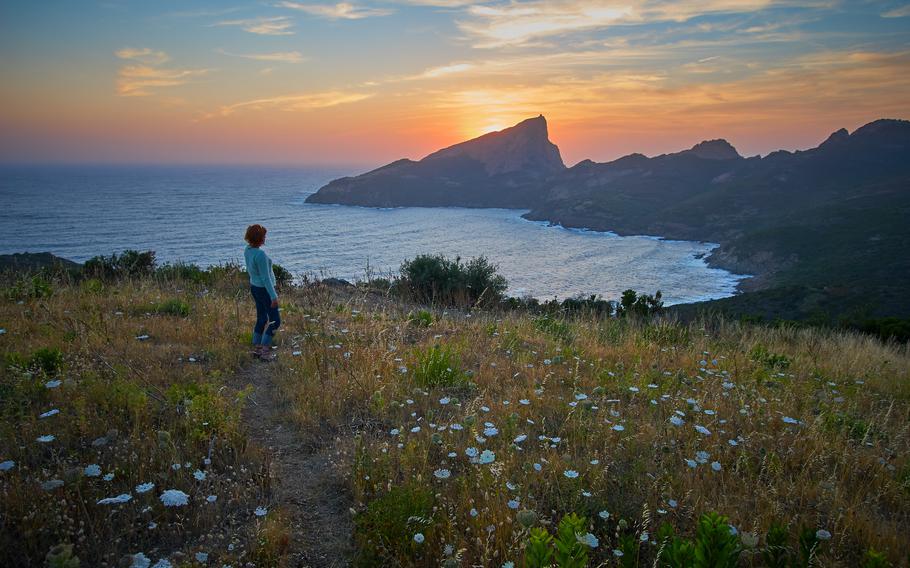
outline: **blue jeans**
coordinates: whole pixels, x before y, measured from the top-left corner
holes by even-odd
[[[256,305],[257,318],[253,334],[253,344],[270,345],[274,334],[280,325],[280,320],[279,309],[271,307],[272,301],[265,287],[251,286],[250,289]]]

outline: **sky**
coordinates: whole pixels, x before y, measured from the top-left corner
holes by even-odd
[[[0,163],[177,163],[347,165],[377,166],[405,156],[416,160],[439,148],[543,114],[568,166],[585,158],[604,162],[634,152],[652,155],[681,150],[705,139],[726,138],[745,156],[813,147],[842,126],[851,130],[878,118],[910,119],[910,2],[887,0],[686,0],[676,1],[550,0],[469,2],[460,0],[394,0],[365,2],[231,1],[2,1],[0,9]]]

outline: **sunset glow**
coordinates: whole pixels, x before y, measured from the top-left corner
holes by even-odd
[[[707,138],[727,138],[745,155],[814,146],[839,127],[853,128],[877,118],[910,118],[910,13],[902,2],[796,2],[768,0],[684,2],[607,2],[584,0],[473,3],[456,0],[403,0],[355,3],[277,2],[230,5],[212,2],[109,2],[85,5],[8,2],[0,9],[0,51],[3,79],[0,89],[0,160],[7,162],[183,162],[377,165],[401,157],[418,158],[442,146],[509,126],[525,118],[543,113],[568,165],[585,158],[603,161],[636,151],[651,155],[677,150]]]

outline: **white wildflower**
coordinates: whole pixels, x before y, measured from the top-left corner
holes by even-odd
[[[170,489],[165,491],[160,495],[160,499],[164,506],[171,507],[184,506],[188,504],[189,495],[180,490]]]
[[[111,497],[102,499],[97,502],[98,505],[105,505],[120,504],[128,502],[132,499],[132,494],[125,493],[115,497]]]

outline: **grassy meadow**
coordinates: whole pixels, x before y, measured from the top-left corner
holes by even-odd
[[[249,443],[240,412],[249,391],[235,375],[247,365],[266,365],[289,411],[286,418],[309,440],[340,440],[354,456],[346,466],[359,566],[908,566],[910,523],[910,354],[907,347],[848,332],[750,325],[710,318],[687,326],[670,321],[503,310],[445,310],[420,306],[367,287],[334,288],[312,285],[284,289],[276,362],[255,362],[247,351],[254,310],[242,272],[225,268],[204,273],[173,271],[124,280],[7,278],[0,311],[0,564],[7,566],[283,566],[288,540],[283,504],[271,499],[267,452]]]

